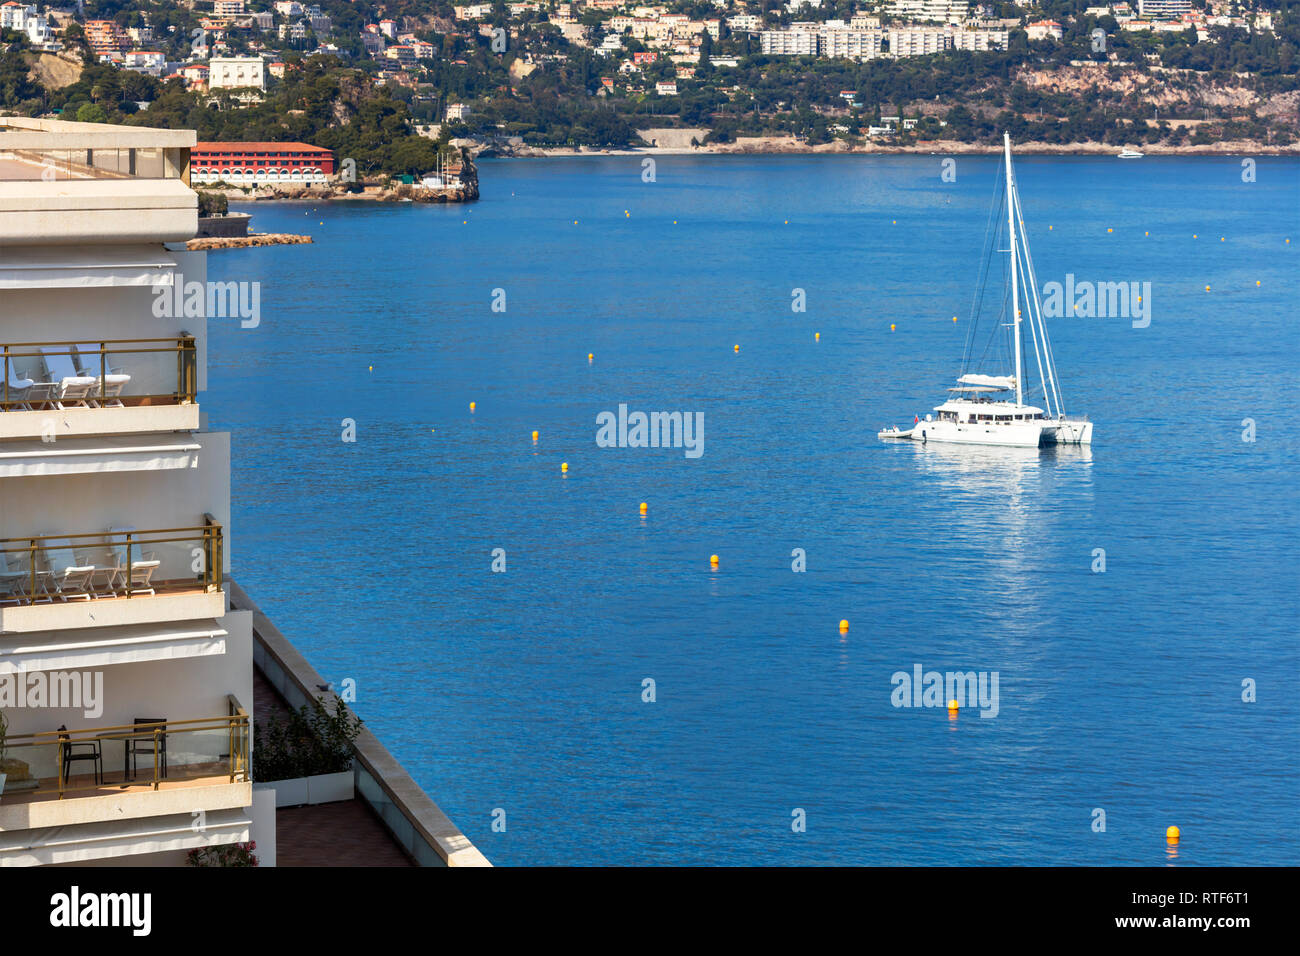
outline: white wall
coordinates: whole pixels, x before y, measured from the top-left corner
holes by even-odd
[[[232,544],[230,532],[230,437],[228,433],[198,433],[192,439],[202,447],[191,456],[195,467],[140,471],[11,477],[0,480],[0,539],[45,534],[57,535],[106,531],[114,527],[134,527],[140,530],[201,527],[208,512],[224,527],[224,572],[229,573]],[[194,541],[152,547],[162,564],[155,576],[160,579],[190,577],[191,549],[202,544],[197,532]]]
[[[253,709],[252,611],[233,611],[221,618],[221,627],[228,632],[225,655],[114,665],[90,671],[102,674],[102,715],[88,720],[83,708],[6,708],[10,735],[53,731],[62,725],[74,730],[130,725],[136,717],[165,718],[170,721],[226,716],[228,710],[226,696],[233,693],[251,716]],[[202,732],[173,732],[168,739],[169,768],[182,768],[186,763],[214,761],[229,748],[228,732],[222,730]],[[28,763],[37,777],[56,777],[56,746],[13,747],[8,755]],[[111,779],[120,779],[124,743],[113,739],[104,743],[104,769]],[[73,773],[89,773],[89,762],[73,764]],[[140,774],[145,774],[146,758],[140,758]]]
[[[187,332],[195,337],[199,391],[206,390],[206,319],[200,316],[158,317],[154,315],[155,296],[149,286],[73,288],[0,291],[0,345],[23,342],[94,342],[106,340],[177,337]],[[126,355],[114,360],[134,377],[125,390],[127,394],[170,394],[177,388],[176,360],[174,354]],[[173,253],[179,260],[183,255],[182,271],[184,282],[207,282],[203,253]]]

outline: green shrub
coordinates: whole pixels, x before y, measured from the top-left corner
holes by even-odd
[[[352,746],[362,726],[361,720],[350,712],[342,700],[335,696],[333,712],[318,699],[304,705],[285,719],[277,716],[255,726],[255,741],[253,751],[253,779],[259,782],[268,782],[351,770],[353,755]]]

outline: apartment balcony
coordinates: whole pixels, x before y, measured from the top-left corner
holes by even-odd
[[[197,397],[196,337],[184,334],[178,337],[80,342],[29,342],[0,344],[0,441],[23,439],[38,441],[48,453],[50,443],[61,439],[98,435],[124,435],[198,430],[200,424]],[[23,449],[6,446],[11,453]]]
[[[215,619],[226,613],[222,586],[225,557],[222,527],[208,514],[201,525],[152,530],[117,527],[108,530],[0,539],[0,634],[14,634]]]
[[[247,811],[253,802],[250,775],[251,736],[249,715],[234,696],[229,696],[225,715],[175,720],[139,716],[128,724],[12,734],[7,739],[9,777],[0,804],[0,866],[75,862],[248,840],[251,822]]]
[[[33,245],[83,243],[128,243],[185,241],[197,232],[197,196],[189,187],[189,152],[197,140],[194,132],[0,116],[0,245]]]

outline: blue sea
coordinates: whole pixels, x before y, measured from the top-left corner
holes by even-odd
[[[1240,158],[1019,157],[1020,199],[1039,281],[1150,282],[1150,324],[1076,316],[1048,320],[1067,410],[1096,422],[1093,448],[1019,451],[879,442],[876,431],[933,410],[960,368],[1000,159],[960,157],[947,183],[939,157],[657,157],[651,183],[638,156],[481,162],[482,201],[469,205],[255,203],[254,229],[310,233],[314,244],[211,253],[209,278],[261,282],[261,325],[211,320],[209,425],[233,431],[233,575],[329,681],[356,680],[356,710],[439,805],[495,864],[1202,865],[1295,863],[1299,839],[1300,563],[1298,559],[1300,161],[1261,157],[1249,183]],[[703,454],[672,448],[598,448],[596,417],[627,409],[704,414]],[[894,675],[927,672],[998,675],[997,710],[899,706]]]

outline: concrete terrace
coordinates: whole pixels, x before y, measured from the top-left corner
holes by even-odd
[[[276,866],[283,867],[349,866],[354,867],[408,867],[416,865],[366,803],[355,797],[348,801],[291,808],[281,808],[276,810]],[[254,724],[262,725],[273,716],[286,717],[290,712],[289,706],[258,669],[254,670]]]

